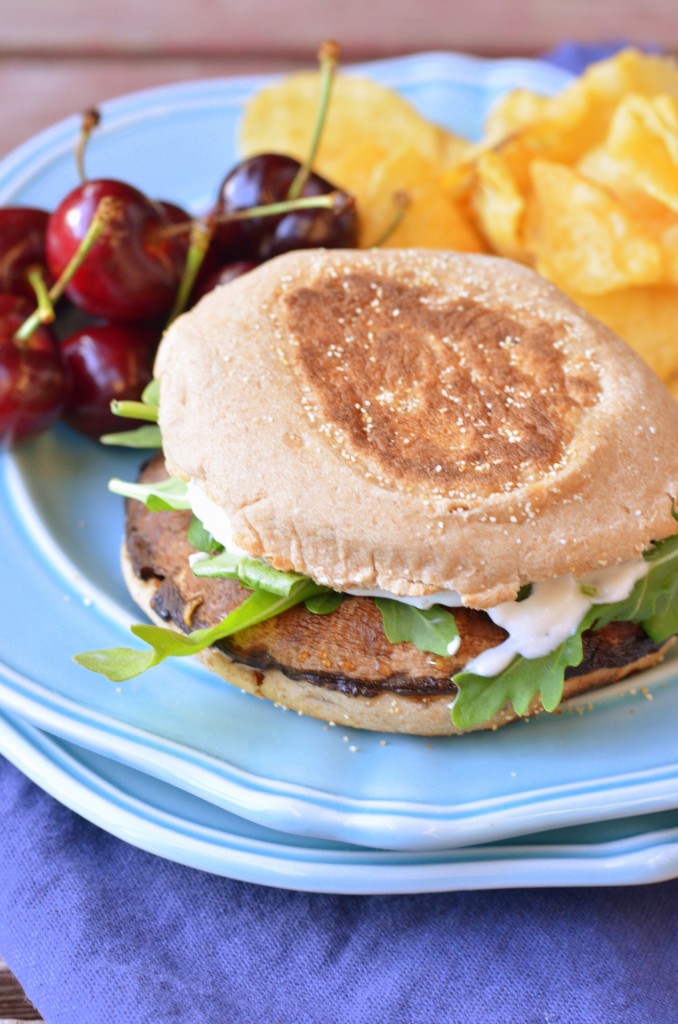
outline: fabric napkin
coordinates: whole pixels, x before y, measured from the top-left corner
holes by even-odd
[[[170,863],[116,840],[59,805],[0,758],[0,950],[49,1024],[351,1024],[436,1022],[458,1024],[670,1024],[678,1018],[678,882],[631,888],[500,891],[383,897],[309,895],[223,879]],[[578,48],[553,52],[552,59],[577,71],[602,51]]]
[[[620,39],[592,45],[568,41],[562,42],[546,53],[541,55],[541,59],[558,66],[575,74],[580,74],[593,60],[601,60],[612,56],[621,49],[629,45],[628,40]],[[650,42],[642,45],[642,50],[649,53],[661,53],[661,46]]]
[[[165,861],[118,841],[56,803],[5,762],[0,762],[0,797],[4,820],[0,833],[0,950],[49,1024],[431,1024],[670,1024],[678,1019],[678,881],[647,887],[576,890],[528,890],[380,897],[311,895],[222,879]]]

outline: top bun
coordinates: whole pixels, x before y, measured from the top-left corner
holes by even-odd
[[[402,597],[455,589],[469,607],[485,608],[515,597],[521,585],[571,572],[577,575],[636,556],[652,542],[678,532],[671,510],[678,488],[678,407],[656,377],[624,343],[531,270],[501,258],[423,250],[315,251],[286,254],[216,290],[173,324],[163,340],[155,369],[160,382],[160,424],[170,473],[197,481],[230,518],[235,543],[279,568],[295,570],[337,590],[378,587]]]

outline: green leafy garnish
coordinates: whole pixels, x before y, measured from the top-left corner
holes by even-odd
[[[272,593],[284,596],[289,595],[297,584],[309,579],[301,574],[281,571],[261,560],[224,551],[212,557],[193,563],[193,571],[197,576],[211,578],[236,578],[245,586],[251,589],[260,588]],[[319,588],[323,593],[326,588]]]
[[[160,388],[158,379],[153,378],[145,387],[142,393],[141,399],[146,405],[158,407],[159,403]]]
[[[187,486],[185,482],[176,478],[170,477],[161,481],[148,484],[132,483],[113,478],[108,485],[110,491],[117,494],[140,501],[151,511],[177,510],[182,511],[189,510],[191,506],[187,494]]]
[[[111,411],[116,415],[122,417],[136,419],[157,423],[159,402],[159,382],[153,378],[144,389],[140,401],[120,400],[112,400],[110,404]]]
[[[113,400],[111,403],[111,410],[115,415],[126,418],[145,420],[149,422],[157,422],[158,410],[157,406],[147,404],[142,401],[120,400]]]
[[[159,396],[159,382],[153,378],[143,391],[140,401],[114,400],[110,403],[111,412],[120,417],[147,421],[149,425],[145,425],[132,430],[106,434],[100,437],[101,443],[108,445],[116,445],[124,447],[153,449],[162,447],[162,440],[160,430],[157,425]]]
[[[389,598],[376,598],[375,602],[381,613],[385,635],[391,643],[411,642],[420,650],[433,653],[445,657],[449,656],[449,645],[459,641],[459,635],[453,614],[440,606],[436,606],[423,610]]]
[[[310,613],[321,615],[332,613],[344,602],[345,595],[338,592],[329,590],[327,593],[319,594],[306,600],[305,607]]]
[[[197,517],[193,514],[187,533],[187,538],[192,547],[199,551],[210,553],[218,552],[223,550],[223,545],[218,542]]]
[[[159,427],[155,424],[146,424],[132,430],[102,435],[99,439],[102,444],[109,445],[115,445],[123,447],[153,449],[162,447],[162,439]]]
[[[678,632],[678,536],[674,536],[654,545],[643,557],[651,564],[648,573],[636,583],[630,595],[621,601],[593,606],[582,620],[576,632],[553,651],[541,658],[527,659],[518,655],[504,671],[493,677],[486,677],[463,671],[453,677],[459,689],[452,711],[453,724],[461,728],[469,728],[488,720],[507,703],[512,704],[518,716],[524,714],[534,698],[539,694],[545,711],[553,711],[561,701],[566,669],[580,664],[583,657],[582,634],[589,629],[599,629],[613,621],[628,621],[638,623],[654,643],[662,643]]]
[[[641,624],[648,636],[656,643],[662,642],[678,630],[678,534],[658,543],[644,553],[643,557],[651,565],[648,573],[636,583],[629,597],[618,603],[597,606],[591,611],[596,613],[593,628],[600,628],[612,621],[628,621]]]
[[[556,649],[541,658],[529,659],[517,656],[505,670],[493,677],[484,677],[465,671],[456,674],[452,679],[460,690],[452,708],[452,721],[457,727],[467,729],[491,719],[506,703],[512,704],[517,715],[524,715],[534,697],[540,692],[544,710],[553,711],[561,702],[565,671],[568,667],[578,665],[583,657],[581,629]]]
[[[222,639],[267,620],[324,590],[309,579],[304,578],[285,596],[272,594],[263,590],[256,590],[239,606],[214,627],[197,630],[189,634],[180,634],[171,629],[150,625],[134,625],[131,632],[150,646],[148,651],[125,648],[115,648],[86,652],[75,656],[74,660],[83,667],[103,675],[113,682],[121,682],[139,675],[171,656],[181,657],[198,653]]]

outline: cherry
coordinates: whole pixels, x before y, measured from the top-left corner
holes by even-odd
[[[190,246],[192,238],[191,229],[193,229],[196,223],[187,212],[174,203],[166,200],[156,200],[157,204],[162,208],[177,229],[181,226],[186,228],[185,240],[186,250]],[[198,281],[203,281],[206,276],[210,276],[216,273],[223,263],[216,246],[212,242],[211,236],[207,241],[207,248],[201,255]],[[195,301],[195,295],[191,294],[191,303]]]
[[[193,298],[196,281],[205,279],[219,263],[215,258],[214,235],[218,224],[224,222],[213,214],[191,222],[188,247],[184,269],[168,321],[169,324],[189,306]],[[293,212],[327,210],[338,216],[353,208],[354,199],[336,190],[329,193],[312,196],[304,196],[264,205],[252,206],[225,215],[228,222],[250,221],[283,217]]]
[[[216,243],[224,253],[233,258],[263,261],[293,249],[324,247],[337,248],[356,247],[358,240],[358,218],[353,205],[341,211],[325,210],[295,210],[280,216],[229,222],[217,225],[215,236]],[[302,166],[298,161],[286,155],[266,153],[244,160],[229,173],[222,183],[214,214],[218,218],[244,209],[286,200]],[[320,196],[337,191],[329,181],[311,172],[301,187],[300,196]]]
[[[27,271],[33,265],[45,266],[45,237],[49,214],[41,209],[26,207],[0,207],[0,291],[23,295],[31,299],[35,296],[26,275]]]
[[[152,377],[152,361],[159,339],[159,331],[138,325],[102,323],[86,327],[73,333],[62,343],[61,351],[72,380],[72,390],[64,415],[66,422],[76,430],[94,438],[106,433],[122,430],[120,419],[110,411],[111,400],[138,400]]]
[[[176,215],[165,204],[155,203],[131,185],[111,179],[98,179],[84,182],[67,195],[51,216],[47,227],[46,246],[48,266],[56,278],[62,273],[84,237],[100,201],[107,197],[109,202],[108,230],[94,243],[86,261],[74,275],[66,291],[70,299],[81,308],[94,315],[132,321],[143,321],[166,315],[172,305],[182,273],[188,244],[188,232],[172,231],[177,226]]]
[[[24,322],[31,308],[22,297],[4,293],[0,297],[0,446],[7,447],[27,439],[52,425],[60,416],[69,395],[69,378],[55,339],[47,327],[39,326],[23,341],[14,336]]]
[[[209,268],[207,274],[202,267],[192,294],[192,302],[196,301],[219,286],[225,284],[255,268],[257,265],[254,261],[239,260],[226,263],[213,269]]]
[[[188,227],[191,223],[192,219],[190,215],[183,208],[172,202],[167,200],[155,200],[155,205],[159,207],[173,225],[179,225],[184,224]]]
[[[323,130],[339,55],[338,45],[331,40],[323,43],[318,52],[320,67],[320,100],[309,151],[303,164],[289,156],[275,153],[264,153],[246,159],[235,167],[222,182],[213,214],[216,220],[243,209],[337,192],[336,186],[312,171]],[[343,193],[338,193],[348,202],[335,206],[334,210],[298,210],[286,212],[279,217],[218,224],[215,239],[225,256],[232,259],[250,259],[262,261],[293,249],[322,247],[329,248],[356,247],[358,239],[358,220],[353,201]]]

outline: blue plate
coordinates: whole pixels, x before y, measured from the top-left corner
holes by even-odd
[[[70,655],[79,650],[130,643],[127,625],[139,617],[122,584],[117,559],[122,527],[122,503],[105,489],[109,476],[134,477],[138,460],[134,454],[101,448],[61,427],[0,461],[3,621],[0,643],[0,702],[4,708],[65,739],[155,776],[254,822],[289,833],[395,850],[448,849],[563,826],[678,807],[678,767],[675,736],[678,723],[678,688],[675,662],[565,713],[518,724],[494,734],[432,740],[361,733],[299,717],[229,687],[197,665],[177,660],[119,688],[74,666]],[[92,175],[125,176],[156,196],[203,208],[235,156],[233,139],[243,100],[261,83],[260,79],[206,81],[142,93],[109,103],[89,160]],[[432,117],[472,136],[479,133],[482,116],[502,91],[516,84],[550,92],[567,80],[561,71],[525,61],[490,62],[443,55],[429,55],[371,65],[368,73],[398,88]],[[78,123],[69,120],[35,138],[0,165],[0,201],[54,205],[76,181],[71,149]]]
[[[520,839],[450,851],[408,853],[371,850],[346,844],[282,834],[253,823],[136,770],[51,736],[9,715],[0,713],[0,751],[50,794],[97,825],[133,845],[179,863],[245,881],[306,891],[374,895],[498,888],[599,885],[626,885],[666,880],[678,875],[678,811],[551,831]]]

